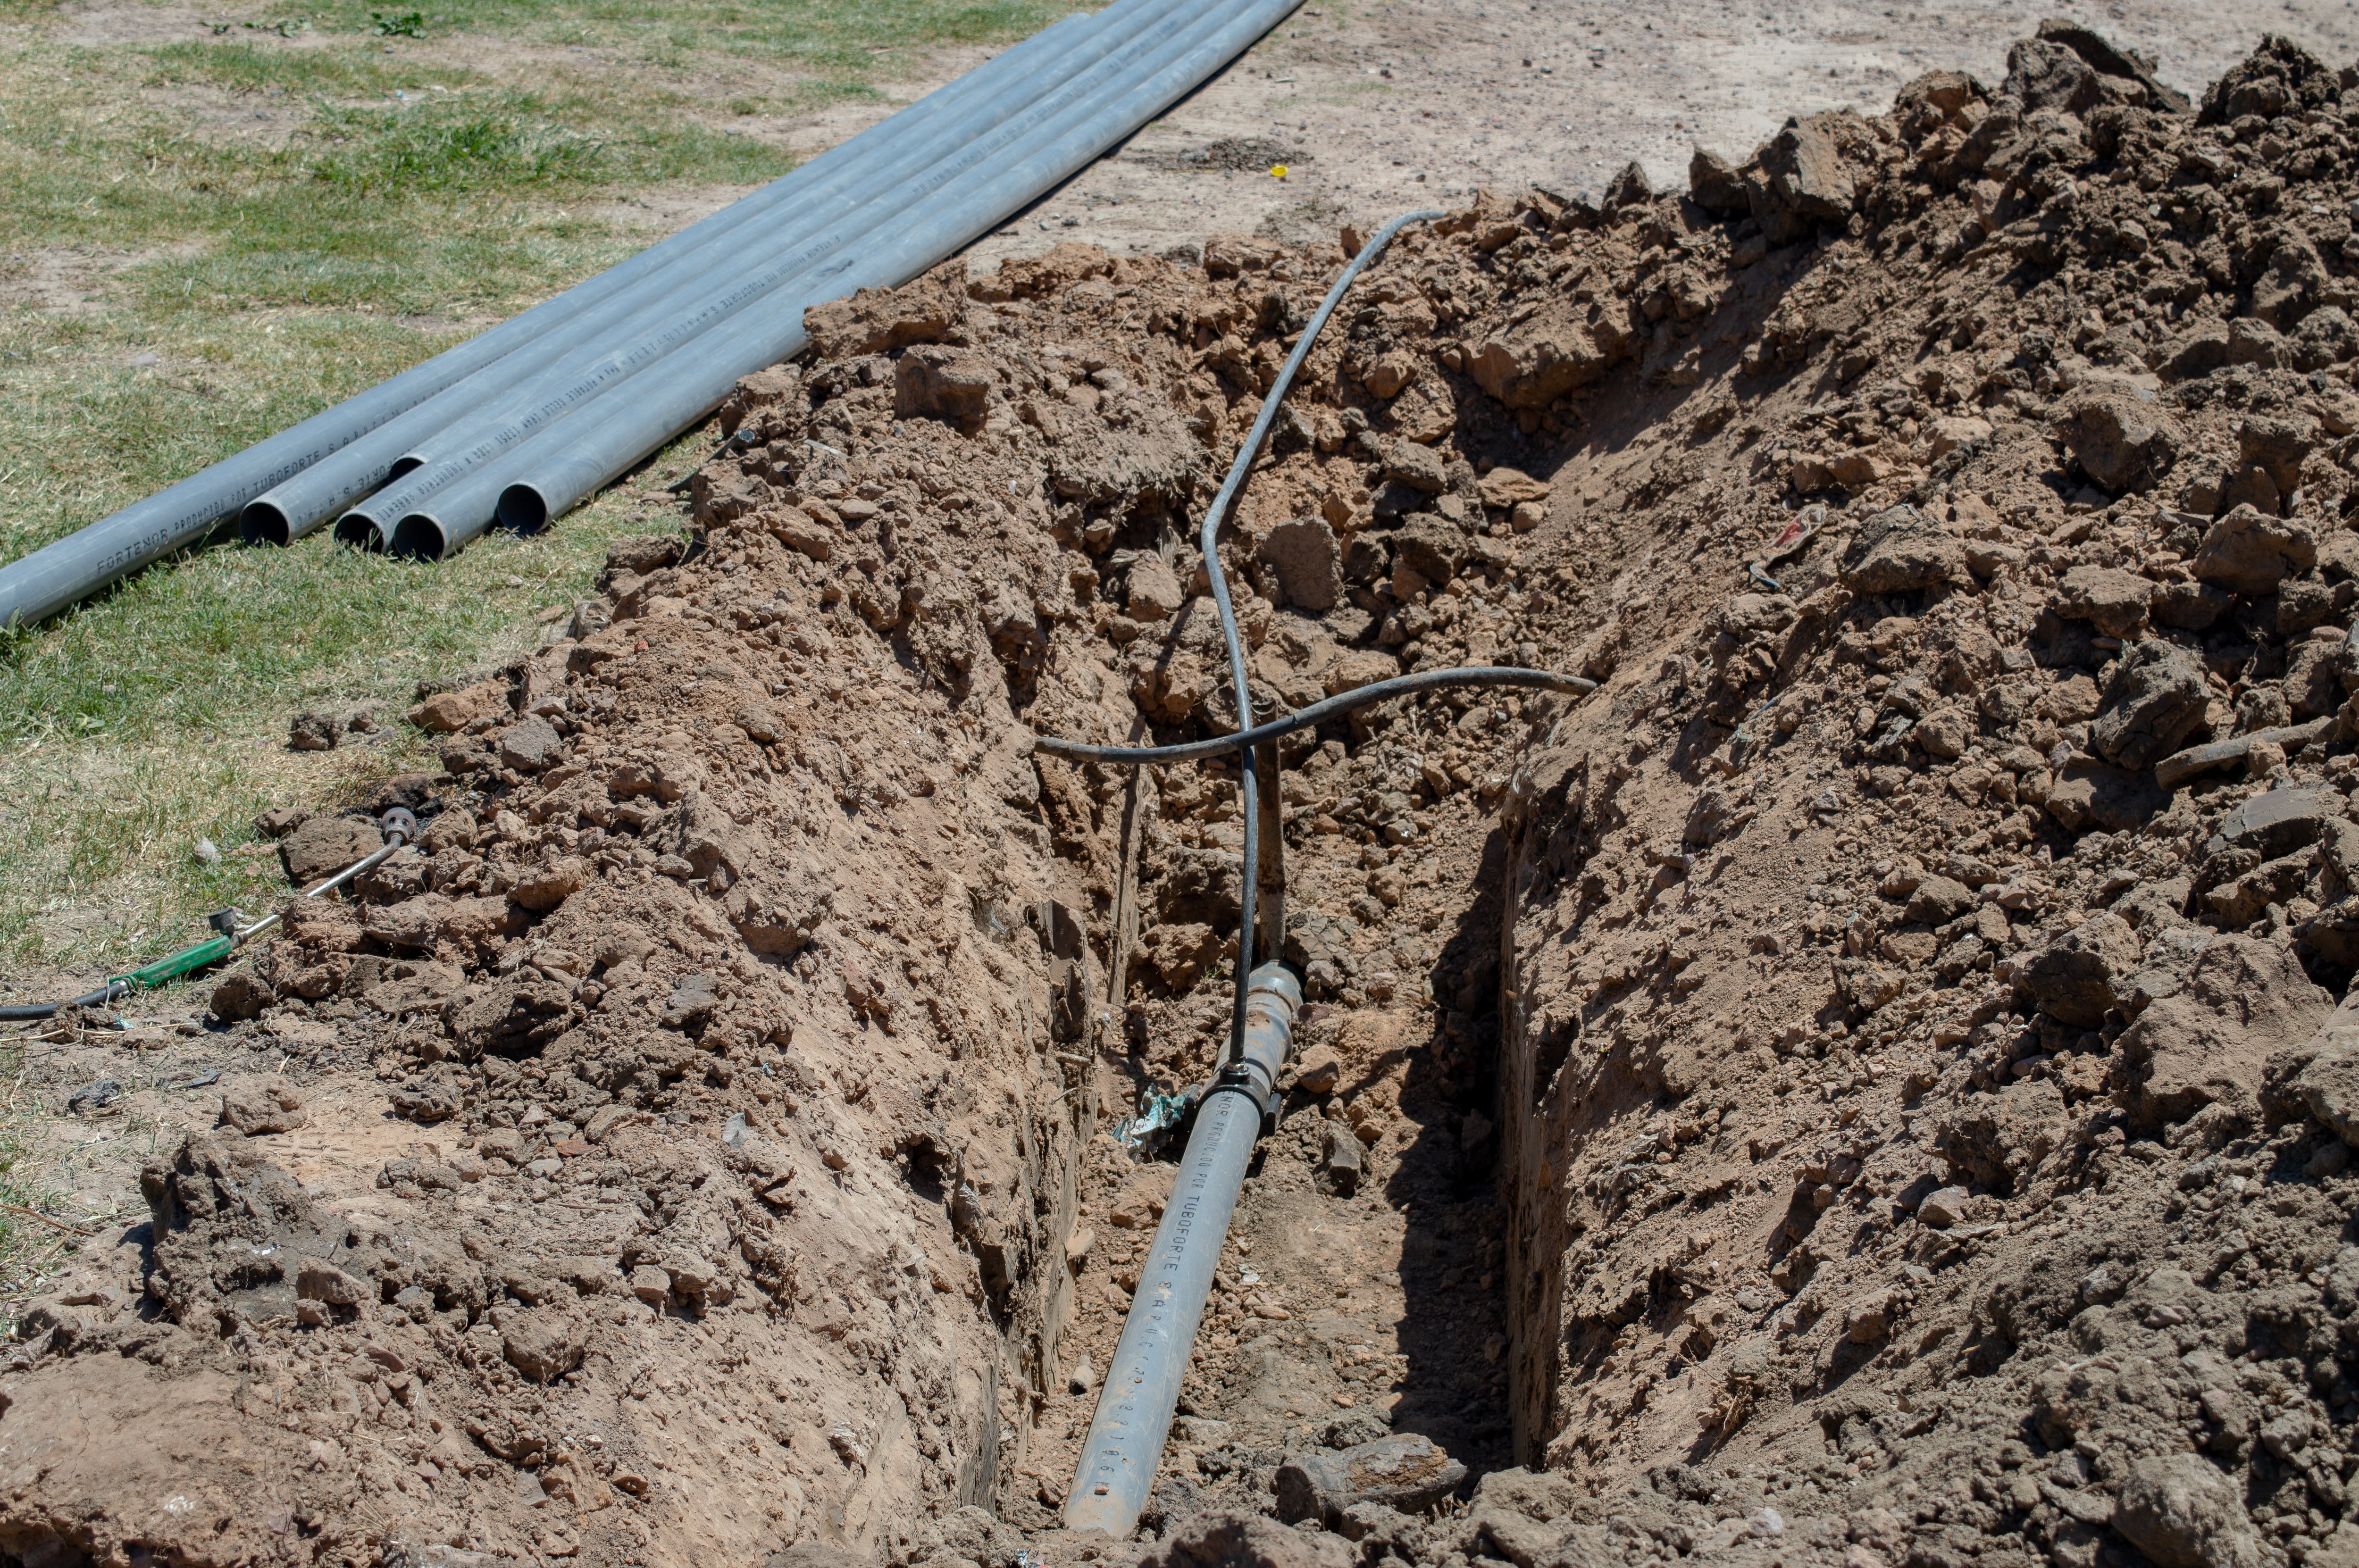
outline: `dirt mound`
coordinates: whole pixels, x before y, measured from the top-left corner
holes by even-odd
[[[1396,243],[1321,339],[1223,543],[1262,707],[1289,708],[1408,668],[1491,661],[1578,669],[1603,685],[1580,704],[1465,691],[1363,711],[1286,747],[1288,955],[1306,977],[1305,1054],[1239,1213],[1150,1517],[1158,1561],[1990,1563],[2272,1564],[2345,1557],[2359,1254],[2345,1233],[2359,1093],[2346,992],[2359,958],[2353,449],[2359,151],[2341,76],[2275,39],[2189,108],[2102,38],[2062,26],[2017,45],[2003,84],[1929,74],[1882,115],[1799,119],[1740,167],[1700,152],[1688,196],[1496,194]],[[1343,254],[1215,236],[1198,267],[1067,246],[971,280],[961,265],[813,314],[827,356],[749,379],[694,490],[695,535],[618,546],[604,585],[530,660],[419,704],[446,772],[396,784],[424,836],[223,981],[217,1011],[258,1059],[223,1095],[228,1122],[150,1165],[151,1226],[100,1247],[25,1317],[0,1403],[0,1551],[50,1560],[425,1561],[1135,1561],[1145,1548],[1049,1528],[1169,1172],[1114,1141],[1100,1119],[1204,1076],[1224,1028],[1241,828],[1233,772],[1188,766],[1143,778],[1031,756],[1031,734],[1178,740],[1234,724],[1191,522]],[[1455,1499],[1353,1489],[1412,1450]]]

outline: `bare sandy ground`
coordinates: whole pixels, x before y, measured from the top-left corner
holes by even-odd
[[[1901,84],[1929,69],[1966,69],[1993,82],[2004,75],[2007,47],[2052,15],[2082,24],[2151,59],[2163,81],[2196,88],[2275,31],[2339,65],[2359,60],[2359,0],[2118,0],[2105,4],[1976,0],[1939,6],[1827,0],[1799,6],[1732,0],[1311,0],[1245,57],[1117,149],[969,252],[981,266],[1071,238],[1124,252],[1163,252],[1226,231],[1301,239],[1418,207],[1445,205],[1481,186],[1594,192],[1634,159],[1658,188],[1680,183],[1698,143],[1739,160],[1790,115],[1850,105],[1879,112]],[[666,82],[708,108],[713,125],[815,155],[981,62],[989,51],[962,48],[939,50],[920,71],[873,98],[805,116],[734,114],[732,99],[785,86],[777,71],[756,62]],[[597,75],[637,66],[608,51],[496,45],[462,34],[409,48],[409,58],[487,70]],[[201,13],[175,5],[88,0],[65,11],[70,37],[94,44],[211,36]],[[653,190],[605,210],[654,239],[743,195],[737,187]],[[276,140],[288,130],[239,110],[235,134]],[[300,33],[275,47],[316,48],[321,36]]]
[[[1777,130],[1786,115],[1851,105],[1876,113],[1903,83],[1928,69],[1965,69],[1993,82],[2004,74],[2007,47],[2052,15],[2084,24],[2151,58],[2164,81],[2197,88],[2275,31],[2339,65],[2359,59],[2359,5],[2317,0],[2226,5],[2163,0],[2059,5],[2052,0],[1975,0],[1935,7],[1836,0],[1799,6],[1711,0],[1516,4],[1487,0],[1313,1],[1223,75],[970,253],[983,265],[1061,239],[1087,240],[1118,251],[1160,251],[1217,232],[1332,232],[1339,217],[1368,218],[1457,199],[1481,185],[1595,190],[1634,159],[1658,187],[1683,182],[1691,148],[1700,143],[1738,159]],[[777,130],[799,149],[816,151],[878,117],[887,106],[865,105]],[[1288,175],[1222,167],[1224,142],[1286,153]],[[944,57],[940,80],[974,59]],[[907,83],[901,98],[936,84]]]

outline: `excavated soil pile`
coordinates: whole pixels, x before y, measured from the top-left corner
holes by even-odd
[[[446,772],[387,785],[428,827],[344,903],[311,907],[222,985],[223,1120],[148,1165],[149,1227],[96,1244],[27,1315],[0,1389],[0,1552],[31,1563],[726,1562],[1598,1564],[1691,1556],[1766,1565],[2352,1563],[2359,1252],[2347,1230],[2359,1121],[2359,791],[2354,453],[2359,111],[2352,80],[2274,40],[2190,105],[2093,35],[2051,24],[1995,87],[1935,72],[1878,116],[1797,121],[1739,168],[1701,153],[1683,196],[1619,180],[1608,206],[1496,195],[1397,242],[1321,340],[1223,544],[1264,704],[1283,709],[1408,668],[1496,661],[1583,670],[1603,688],[1580,701],[1466,692],[1365,711],[1287,746],[1288,949],[1312,998],[1281,1119],[1241,1206],[1142,1545],[1049,1529],[1171,1167],[1133,1158],[1100,1122],[1206,1074],[1225,1031],[1240,831],[1234,771],[1190,765],[1144,778],[1032,756],[1029,735],[1180,739],[1234,723],[1192,523],[1341,256],[1216,238],[1190,265],[1067,246],[971,280],[959,266],[812,313],[816,352],[743,384],[695,490],[696,534],[618,548],[605,588],[534,658],[419,705]],[[341,864],[372,835],[332,816],[278,822],[290,867]]]

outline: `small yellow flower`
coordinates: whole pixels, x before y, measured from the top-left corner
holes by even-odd
[[[1271,167],[1270,173],[1274,178],[1282,180],[1286,178],[1288,173],[1288,166],[1282,164],[1277,164]]]

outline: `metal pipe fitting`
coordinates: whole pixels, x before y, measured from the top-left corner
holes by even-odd
[[[1276,1083],[1290,1049],[1292,1025],[1301,1000],[1299,983],[1281,964],[1268,963],[1252,972],[1242,1044],[1202,1099],[1100,1397],[1063,1517],[1068,1528],[1103,1530],[1119,1541],[1130,1537],[1152,1487],[1225,1236],[1254,1148],[1276,1107]]]

